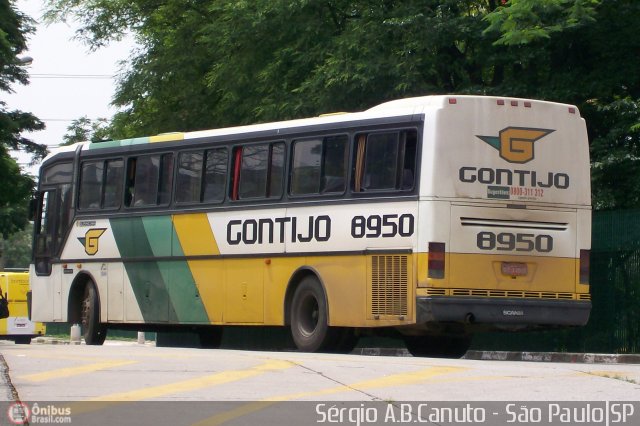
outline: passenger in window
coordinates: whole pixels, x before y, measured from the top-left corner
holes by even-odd
[[[155,205],[157,201],[158,169],[153,163],[151,158],[139,158],[136,165],[133,197],[134,201],[133,206],[140,206]]]

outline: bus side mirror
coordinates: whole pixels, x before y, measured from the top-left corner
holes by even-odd
[[[31,198],[29,204],[29,220],[31,221],[35,221],[37,212],[37,204],[38,206],[37,198]]]

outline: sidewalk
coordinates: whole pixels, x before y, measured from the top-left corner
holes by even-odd
[[[584,353],[538,352],[498,351],[485,351],[469,350],[462,359],[475,360],[508,361],[545,362],[568,363],[601,364],[640,364],[640,354],[606,354]],[[412,355],[404,348],[357,348],[350,353],[355,355],[378,356],[385,356],[408,357]],[[57,338],[45,337],[34,338],[31,344],[56,344],[67,345],[72,343],[68,340]],[[107,340],[106,344],[118,344],[119,340]],[[146,341],[145,345],[154,345],[153,341]],[[134,344],[136,341],[121,341],[124,342]],[[72,344],[80,344],[80,342],[75,342]]]

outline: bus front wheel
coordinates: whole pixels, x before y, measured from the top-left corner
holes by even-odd
[[[297,348],[302,351],[309,352],[315,352],[329,350],[334,342],[334,330],[328,326],[328,314],[326,298],[322,287],[317,278],[312,276],[307,276],[301,282],[295,291],[291,305],[291,331],[294,342]]]
[[[99,302],[96,289],[92,283],[88,283],[85,287],[84,296],[82,300],[81,311],[81,317],[82,331],[85,342],[88,345],[102,345],[105,340],[107,331],[105,326],[100,323]]]

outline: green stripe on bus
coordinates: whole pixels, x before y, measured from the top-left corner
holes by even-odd
[[[186,261],[164,261],[158,262],[158,267],[165,283],[169,283],[168,289],[170,304],[170,321],[187,322],[208,322],[209,320],[193,277]],[[143,225],[154,256],[158,257],[177,256],[185,256],[181,247],[170,216],[153,216],[143,218]]]
[[[123,263],[139,307],[145,322],[167,322],[169,318],[169,298],[167,287],[157,262],[153,261],[135,262],[128,262]],[[115,239],[121,256],[125,258],[137,258],[144,257],[151,258],[153,253],[141,218],[119,218],[110,220]]]
[[[124,262],[126,272],[145,322],[196,322],[205,323],[209,321],[186,261],[150,261],[139,262]],[[152,258],[158,256],[183,256],[182,250],[177,242],[170,216],[156,216],[143,218],[119,218],[110,220],[118,249],[122,258]]]
[[[89,144],[88,149],[98,149],[118,147],[123,147],[127,146],[140,144],[149,143],[149,137],[142,137],[136,138],[122,140],[108,141],[100,142],[96,142]]]

